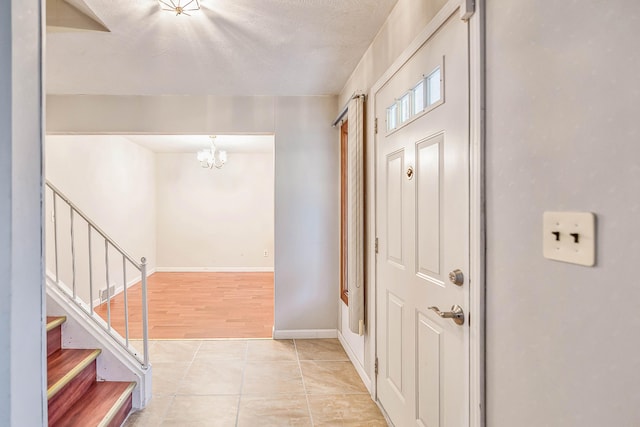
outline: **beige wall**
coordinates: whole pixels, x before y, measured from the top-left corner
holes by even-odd
[[[156,158],[157,231],[157,246],[158,268],[174,271],[182,269],[193,270],[273,271],[274,223],[274,165],[273,152],[261,153],[247,153],[229,152],[227,165],[220,169],[204,169],[199,166],[194,153],[157,153]]]
[[[156,213],[155,154],[119,135],[99,135],[50,135],[46,137],[45,152],[46,178],[137,261],[144,256],[148,261],[148,271],[154,271],[156,264]],[[89,263],[87,253],[88,240],[86,223],[76,218],[74,222],[74,241],[77,248],[76,277],[77,290],[85,301],[89,302]],[[58,203],[58,242],[59,252],[58,267],[61,281],[72,287],[71,251],[69,229],[69,212],[63,203]],[[104,240],[92,233],[94,291],[106,289],[106,278],[104,270]],[[52,194],[48,189],[46,201],[47,213],[45,218],[47,254],[47,270],[55,273],[52,203]],[[110,250],[110,284],[123,287],[122,268],[122,259]],[[127,273],[127,283],[140,276],[130,268]],[[98,298],[95,292],[94,300]]]
[[[486,23],[487,117],[486,121],[487,249],[487,426],[640,426],[640,345],[638,340],[640,288],[635,270],[640,256],[640,155],[638,113],[640,57],[636,43],[640,38],[640,3],[622,0],[588,2],[488,0]],[[542,255],[542,217],[544,211],[591,211],[597,215],[597,265],[591,268],[547,260]]]

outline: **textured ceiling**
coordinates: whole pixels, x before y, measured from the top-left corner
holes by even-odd
[[[178,16],[161,10],[157,0],[83,0],[86,4],[112,32],[62,32],[48,33],[46,43],[46,85],[48,94],[170,95],[319,95],[338,94],[397,0],[201,0],[202,9],[191,16]]]

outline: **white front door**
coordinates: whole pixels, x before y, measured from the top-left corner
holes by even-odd
[[[379,242],[377,261],[377,352],[379,372],[377,379],[378,399],[396,426],[447,427],[469,426],[469,281],[467,276],[469,269],[469,127],[468,26],[455,12],[375,95],[375,110],[379,125],[376,143],[376,231]],[[450,312],[453,305],[459,306],[465,316],[462,326],[449,318],[440,318],[432,307],[438,307],[441,312]],[[461,284],[454,284],[449,275],[458,269],[462,274]]]

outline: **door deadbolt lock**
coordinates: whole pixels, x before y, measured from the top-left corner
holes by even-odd
[[[414,170],[412,166],[409,166],[406,172],[407,177],[410,181],[412,179],[414,174]]]
[[[463,309],[458,305],[451,306],[451,311],[447,312],[441,312],[438,307],[434,306],[428,307],[428,308],[436,313],[439,317],[447,319],[451,319],[458,325],[464,325],[465,317]]]
[[[458,286],[462,286],[464,282],[464,275],[462,271],[458,269],[456,269],[449,273],[449,280],[454,284]]]

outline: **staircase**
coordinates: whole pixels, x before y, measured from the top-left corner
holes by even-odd
[[[132,392],[136,385],[136,382],[119,382],[97,381],[96,370],[96,360],[102,351],[98,349],[61,349],[62,339],[62,324],[66,321],[66,317],[47,317],[47,385],[49,426],[62,427],[110,427],[121,426],[131,410],[132,406]]]

